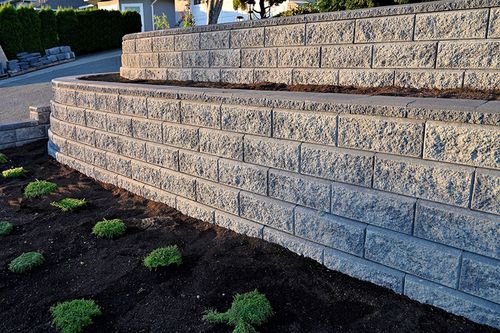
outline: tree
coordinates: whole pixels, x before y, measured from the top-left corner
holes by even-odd
[[[222,9],[223,1],[224,0],[209,0],[207,1],[208,19],[208,24],[217,24],[218,18]]]
[[[270,18],[270,11],[273,6],[276,6],[284,2],[286,0],[267,0],[269,1],[263,0],[233,0],[233,7],[236,11],[239,8],[248,10],[249,17],[251,20],[255,16],[261,19]]]

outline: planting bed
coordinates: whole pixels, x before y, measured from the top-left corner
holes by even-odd
[[[0,238],[0,332],[53,332],[49,308],[58,302],[79,298],[93,298],[104,312],[87,331],[94,332],[231,332],[229,326],[208,324],[201,320],[204,311],[211,308],[224,312],[230,305],[233,295],[257,289],[267,295],[276,313],[269,322],[260,328],[260,332],[491,332],[493,328],[479,325],[430,306],[420,304],[386,289],[329,270],[312,260],[303,258],[276,245],[235,233],[185,216],[166,205],[152,202],[110,185],[98,183],[48,157],[45,140],[5,152],[13,161],[2,168],[22,166],[29,171],[23,179],[0,179],[0,219],[14,223],[14,234]],[[152,272],[143,266],[142,259],[154,248],[177,244],[183,255],[182,265]],[[45,256],[45,264],[28,273],[19,275],[7,271],[8,262],[23,252],[38,250]],[[115,240],[98,239],[91,234],[93,225],[104,218],[121,218],[128,227],[125,235]],[[22,195],[24,187],[33,179],[42,179],[58,183],[59,191],[41,199],[25,199]],[[49,203],[69,196],[88,200],[86,208],[74,213],[63,214]]]

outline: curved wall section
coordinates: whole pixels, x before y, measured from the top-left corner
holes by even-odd
[[[163,202],[191,216],[249,235],[280,244],[299,254],[310,257],[332,269],[387,287],[420,301],[432,304],[482,323],[500,327],[500,250],[499,245],[500,215],[500,126],[499,101],[451,100],[302,93],[167,87],[82,81],[69,78],[55,80],[49,146],[51,154],[59,161],[101,181],[113,184],[150,199]]]
[[[371,87],[394,86],[409,88],[453,88],[500,89],[500,0],[446,0],[426,3],[289,17],[141,33],[124,36],[121,75],[129,79],[213,81],[217,82],[240,83],[276,82],[290,84],[311,84]]]

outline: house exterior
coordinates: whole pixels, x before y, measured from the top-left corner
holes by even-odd
[[[82,9],[94,7],[94,5],[90,3],[86,0],[0,0],[0,5],[3,4],[9,3],[15,6],[19,6],[22,5],[27,6],[31,6],[36,9],[40,9],[42,7],[47,7],[56,10],[59,8],[67,8]]]

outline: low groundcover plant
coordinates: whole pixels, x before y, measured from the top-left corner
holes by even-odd
[[[36,198],[44,196],[49,194],[57,190],[58,186],[55,183],[43,180],[37,180],[29,183],[26,187],[24,191],[24,196],[27,198]]]
[[[253,333],[257,332],[253,326],[259,326],[266,322],[272,315],[273,311],[270,303],[266,296],[256,290],[250,292],[242,294],[238,294],[235,296],[230,309],[224,313],[220,313],[215,311],[208,311],[203,317],[203,319],[211,323],[227,323],[227,324],[235,327],[232,333]]]
[[[102,314],[100,307],[96,304],[94,300],[78,299],[75,300],[67,301],[56,305],[50,309],[55,327],[63,333],[79,333],[83,331],[83,328],[92,324],[92,317],[97,316]]]
[[[64,212],[69,212],[77,210],[84,207],[86,205],[86,201],[85,199],[65,198],[59,201],[53,202],[52,201],[51,205],[60,209]]]
[[[104,220],[97,222],[93,228],[92,233],[96,236],[102,238],[113,239],[119,237],[125,233],[126,227],[123,221],[119,219],[115,219],[109,220],[104,219]]]
[[[2,176],[5,178],[17,178],[25,175],[26,171],[23,167],[15,167],[17,168],[12,168],[5,170],[2,172]]]
[[[13,225],[10,223],[6,221],[0,221],[0,236],[6,236],[12,233],[13,229]]]
[[[44,258],[42,254],[38,252],[26,252],[14,259],[10,262],[8,267],[11,272],[18,273],[23,273],[43,264]]]
[[[6,155],[2,153],[0,153],[0,165],[2,165],[7,164],[9,160],[8,159]]]
[[[174,264],[178,266],[182,264],[182,257],[180,252],[177,246],[173,245],[174,246],[163,247],[156,249],[147,255],[144,260],[144,264],[148,269],[152,270],[156,269],[160,267],[165,267]]]

